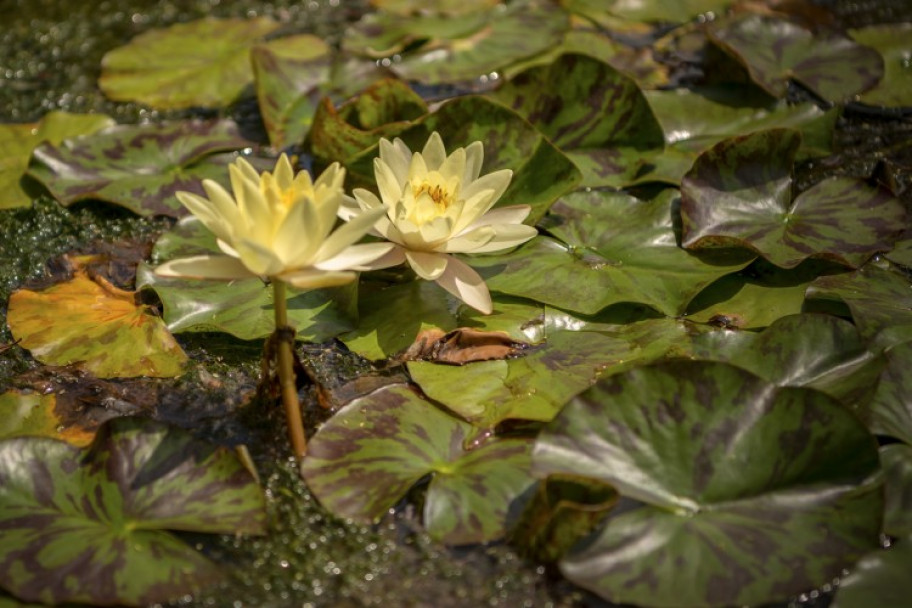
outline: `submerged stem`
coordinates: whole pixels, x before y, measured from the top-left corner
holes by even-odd
[[[275,321],[277,337],[277,367],[281,390],[282,400],[285,412],[289,435],[295,456],[300,459],[306,454],[306,436],[304,431],[293,366],[293,339],[286,339],[288,333],[281,330],[288,328],[286,302],[286,287],[284,282],[279,279],[273,279]]]

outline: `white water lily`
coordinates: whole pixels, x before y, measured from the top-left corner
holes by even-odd
[[[521,224],[532,209],[526,204],[491,210],[511,182],[512,170],[500,170],[480,176],[483,157],[483,144],[477,141],[464,148],[458,148],[448,155],[439,133],[433,132],[420,153],[412,153],[402,140],[380,140],[380,156],[374,160],[374,170],[380,197],[365,189],[354,189],[354,200],[348,197],[339,214],[347,220],[381,209],[386,213],[376,223],[374,233],[397,245],[383,260],[384,266],[406,261],[419,277],[434,281],[469,305],[486,314],[492,311],[491,297],[482,277],[451,253],[484,253],[500,251],[523,243],[537,235],[536,228]]]
[[[233,195],[211,179],[201,182],[209,198],[182,191],[177,193],[178,200],[215,235],[223,255],[203,255],[172,260],[157,267],[154,272],[161,276],[229,280],[253,277],[277,279],[299,288],[316,288],[343,284],[351,281],[372,262],[390,251],[394,245],[386,243],[355,244],[383,214],[382,210],[359,216],[332,232],[343,197],[344,169],[334,162],[314,182],[308,172],[302,171],[296,175],[287,156],[283,154],[277,161],[274,171],[260,174],[242,157],[228,167]]]

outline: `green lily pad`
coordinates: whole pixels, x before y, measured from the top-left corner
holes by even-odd
[[[851,38],[862,45],[876,49],[884,59],[884,76],[877,86],[861,95],[860,100],[866,104],[891,107],[912,107],[912,67],[910,63],[912,52],[912,23],[893,23],[873,26],[848,31]]]
[[[19,438],[0,441],[0,526],[4,531],[4,541],[0,546],[0,585],[23,600],[49,603],[76,602],[97,605],[146,605],[175,598],[221,578],[220,568],[165,530],[176,530],[228,534],[257,534],[266,531],[264,495],[249,473],[230,450],[198,443],[188,433],[140,419],[120,418],[105,423],[89,449],[83,451],[58,440],[42,438]]]
[[[875,433],[899,439],[912,446],[912,378],[908,373],[912,366],[912,342],[907,342],[893,347],[885,351],[886,367],[881,377],[871,405],[871,429]]]
[[[825,179],[792,199],[791,168],[801,138],[795,130],[773,129],[723,141],[701,155],[682,180],[681,197],[681,213],[683,225],[683,246],[689,249],[724,246],[738,246],[750,248],[779,267],[792,268],[808,258],[823,258],[854,268],[862,264],[876,252],[889,250],[902,231],[905,221],[905,212],[901,203],[885,189],[869,186],[862,180],[840,177]]]
[[[152,29],[137,36],[127,44],[108,52],[102,59],[102,70],[98,84],[107,97],[116,101],[132,101],[163,109],[181,109],[195,107],[221,107],[233,102],[253,80],[250,56],[250,48],[281,25],[268,18],[234,19],[205,18],[187,23],[179,23],[163,29]]]
[[[893,536],[901,536],[912,535],[912,446],[905,444],[892,444],[881,447],[880,452],[881,462],[884,468],[886,497],[884,529],[884,533]]]
[[[607,16],[635,21],[683,23],[705,13],[723,14],[727,7],[732,4],[732,0],[640,0],[633,2],[629,0],[561,0],[563,4],[570,10],[584,15],[600,23],[606,20]]]
[[[23,188],[22,179],[26,173],[33,150],[41,143],[46,141],[56,145],[69,138],[92,133],[115,124],[114,119],[102,114],[77,114],[56,111],[47,113],[38,123],[0,125],[0,149],[4,150],[0,163],[0,209],[8,209],[30,205],[33,197]]]
[[[163,303],[163,319],[173,333],[216,331],[228,333],[243,340],[261,339],[273,333],[275,326],[272,288],[256,278],[237,280],[231,282],[157,277],[152,265],[140,264],[137,270],[137,288],[148,288],[154,290]],[[357,321],[357,281],[337,287],[311,290],[298,290],[288,285],[286,305],[289,324],[297,329],[297,339],[315,342],[326,341],[354,328]],[[183,219],[157,241],[152,253],[154,260],[161,262],[180,257],[220,253],[214,236],[196,217],[190,216]]]
[[[78,447],[84,446],[91,442],[95,435],[94,431],[89,431],[76,426],[65,426],[56,411],[57,398],[55,394],[42,394],[15,390],[0,394],[0,439],[28,436],[35,437],[46,437],[60,439]]]
[[[878,347],[883,348],[912,340],[912,292],[910,280],[903,273],[869,263],[857,271],[817,278],[807,289],[807,299],[814,301],[838,301],[847,305],[855,323],[864,337]]]
[[[717,251],[710,255],[688,253],[678,246],[673,224],[673,212],[677,197],[675,191],[668,190],[651,200],[643,201],[625,194],[605,191],[577,192],[567,195],[552,207],[551,213],[540,225],[563,242],[547,237],[537,237],[511,253],[474,258],[473,263],[485,277],[490,290],[532,299],[557,307],[585,314],[594,314],[609,305],[621,302],[636,302],[652,307],[670,317],[683,313],[691,299],[708,285],[720,277],[744,268],[754,257],[747,251]]]
[[[454,16],[465,15],[463,14],[489,9],[498,4],[500,0],[438,0],[430,7],[425,0],[371,0],[371,5],[383,11],[394,13],[403,17],[411,17],[422,14],[430,13],[439,15]]]
[[[299,35],[279,39],[254,46],[250,54],[255,80],[259,108],[272,146],[279,149],[302,142],[309,130],[322,94],[321,86],[330,78],[330,48],[322,39],[311,35]]]
[[[480,428],[489,429],[508,419],[550,421],[572,397],[589,387],[600,376],[619,372],[632,366],[653,360],[663,355],[688,335],[683,322],[661,318],[642,321],[626,325],[584,327],[578,331],[547,331],[547,341],[518,358],[478,362],[462,367],[456,367],[418,361],[408,362],[410,376],[426,395]]]
[[[22,347],[29,350],[33,357],[47,365],[77,365],[99,377],[173,377],[181,374],[187,357],[151,306],[136,303],[135,293],[121,290],[99,277],[91,278],[83,271],[77,271],[72,279],[40,291],[21,289],[10,296],[6,322]]]
[[[228,186],[227,165],[235,159],[233,155],[216,153],[250,147],[251,142],[241,137],[235,124],[229,121],[207,122],[193,121],[164,125],[118,126],[56,146],[45,143],[36,148],[28,174],[43,183],[58,201],[67,206],[84,199],[97,199],[115,203],[143,216],[159,214],[176,217],[187,214],[174,195],[177,190],[184,190],[206,196],[200,181],[206,177]]]
[[[424,524],[431,536],[447,544],[466,544],[496,540],[505,534],[506,515],[513,501],[534,483],[529,471],[531,442],[523,439],[495,439],[476,446],[466,444],[473,435],[473,427],[448,415],[420,398],[409,388],[400,385],[382,389],[352,402],[326,422],[309,442],[307,455],[302,462],[301,472],[309,487],[325,507],[336,516],[368,522],[378,520],[422,478],[432,475],[424,503]]]
[[[842,579],[831,607],[836,608],[869,608],[875,606],[879,608],[902,608],[908,604],[908,599],[912,593],[912,581],[909,576],[909,572],[912,567],[912,535],[907,535],[900,538],[888,549],[882,549],[870,553],[857,562],[849,575]]]
[[[912,230],[907,229],[901,238],[895,244],[893,249],[883,256],[890,261],[906,268],[912,269]]]
[[[884,501],[876,442],[860,422],[833,399],[820,392],[801,388],[779,388],[745,371],[722,363],[675,362],[639,368],[604,379],[569,403],[539,435],[532,460],[536,475],[571,474],[593,478],[614,486],[622,496],[645,503],[609,517],[602,528],[572,549],[559,563],[565,577],[611,601],[656,606],[729,606],[779,601],[829,581],[878,543]]]
[[[853,324],[837,317],[821,314],[795,314],[778,319],[761,333],[743,332],[712,332],[693,337],[693,356],[700,359],[726,362],[741,367],[779,386],[809,387],[828,394],[856,412],[864,420],[870,420],[871,399],[884,365],[883,359],[871,352]]]
[[[585,55],[568,54],[560,57],[548,66],[537,66],[519,74],[491,94],[493,98],[513,109],[533,123],[581,169],[584,186],[626,186],[643,167],[643,150],[661,150],[665,144],[662,130],[643,94],[633,80],[606,63]]]
[[[844,101],[874,86],[883,75],[883,61],[877,51],[836,34],[814,33],[794,23],[758,15],[753,15],[723,23],[709,31],[710,39],[721,48],[746,67],[752,80],[775,97],[785,97],[789,78],[794,79],[823,99],[832,102]]]

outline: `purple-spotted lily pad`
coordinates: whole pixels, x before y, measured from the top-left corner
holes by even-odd
[[[877,86],[861,95],[861,102],[872,105],[894,107],[898,106],[912,107],[912,69],[910,69],[910,58],[912,58],[912,23],[892,23],[883,25],[876,25],[849,31],[850,35],[856,42],[875,49],[881,54],[884,60],[884,77]]]
[[[875,85],[883,75],[883,61],[877,51],[841,36],[823,32],[815,33],[788,21],[757,15],[752,15],[729,22],[722,22],[719,27],[709,30],[710,39],[746,67],[752,80],[775,97],[785,97],[789,78],[794,79],[825,100],[836,102],[847,100]]]
[[[536,126],[581,169],[584,186],[624,186],[631,182],[648,162],[642,158],[645,151],[659,152],[664,146],[663,132],[643,94],[633,80],[606,63],[585,55],[568,54],[560,57],[548,66],[537,66],[519,74],[492,94],[493,98],[518,112]]]
[[[231,19],[204,18],[186,23],[178,23],[167,28],[150,30],[136,37],[127,44],[108,52],[102,59],[102,71],[98,84],[107,97],[116,101],[133,101],[162,109],[175,109],[224,106],[234,101],[253,80],[250,56],[251,47],[281,25],[269,18]]]
[[[678,246],[673,225],[673,211],[676,199],[675,191],[667,190],[650,201],[643,201],[625,194],[605,191],[577,192],[561,198],[541,225],[562,242],[549,237],[537,237],[511,253],[473,258],[472,263],[484,275],[491,290],[532,299],[560,308],[585,314],[594,314],[609,305],[622,302],[636,302],[652,307],[670,317],[683,313],[691,299],[717,278],[744,268],[754,257],[747,251],[717,251],[710,256],[685,251]]]
[[[841,581],[830,608],[870,608],[874,606],[900,608],[906,605],[912,592],[912,578],[908,575],[912,564],[912,535],[904,535],[895,541],[890,548],[873,551],[857,562],[851,572]]]
[[[232,451],[196,442],[188,433],[140,419],[118,418],[104,424],[88,450],[81,450],[61,441],[44,438],[19,438],[0,441],[0,529],[4,530],[0,550],[0,585],[21,599],[52,604],[74,602],[96,605],[146,605],[173,599],[221,578],[220,568],[166,530],[229,534],[256,534],[265,532],[266,519],[263,493]]]
[[[578,330],[560,330],[556,327],[567,323],[566,319],[553,319],[551,314],[546,321],[546,341],[517,358],[472,363],[463,367],[457,367],[418,361],[408,362],[408,368],[413,381],[420,386],[424,394],[445,406],[476,426],[489,429],[508,419],[550,421],[572,397],[589,387],[599,376],[617,373],[634,365],[646,363],[663,355],[688,335],[684,322],[671,319],[651,319],[625,325],[584,325]]]
[[[885,351],[886,367],[881,377],[871,405],[871,427],[873,432],[899,439],[912,446],[912,376],[908,373],[912,366],[912,342],[907,342],[893,347]]]
[[[424,503],[424,524],[431,536],[447,544],[465,544],[496,540],[505,534],[506,516],[513,502],[535,482],[529,473],[531,441],[523,439],[493,439],[478,445],[466,445],[475,431],[472,426],[448,415],[402,385],[382,389],[352,402],[326,422],[311,440],[300,470],[311,490],[325,507],[336,516],[368,522],[378,520],[427,474],[432,476]]]
[[[228,282],[158,277],[154,272],[154,266],[142,264],[137,268],[137,287],[154,289],[163,303],[163,318],[171,332],[221,331],[245,340],[261,339],[271,334],[275,328],[272,288],[256,278]],[[343,286],[312,290],[299,290],[288,286],[286,304],[289,323],[297,329],[299,339],[318,342],[328,340],[355,327],[357,318],[357,281]],[[175,258],[220,252],[213,234],[196,218],[191,216],[184,219],[158,240],[153,251],[153,258],[159,263]]]
[[[119,289],[100,277],[90,277],[83,271],[77,271],[72,279],[40,291],[21,289],[10,296],[7,319],[11,332],[36,359],[50,365],[77,365],[99,377],[173,377],[181,374],[187,357],[159,317],[149,306],[138,303],[135,293]]]
[[[25,191],[21,180],[26,173],[33,150],[44,141],[58,146],[65,139],[91,133],[115,124],[114,119],[102,114],[75,114],[55,111],[47,114],[38,123],[0,125],[0,147],[3,151],[3,158],[0,158],[0,210],[28,206],[33,198]]]
[[[538,437],[532,457],[537,475],[566,474],[592,478],[614,486],[622,496],[641,503],[609,517],[601,528],[578,544],[558,563],[565,577],[613,602],[665,607],[746,605],[778,601],[828,582],[878,543],[884,498],[876,442],[860,422],[836,401],[821,392],[800,388],[779,388],[745,371],[722,363],[676,362],[638,368],[604,379],[569,403]]]
[[[801,140],[798,132],[786,129],[772,129],[726,140],[700,155],[682,181],[681,196],[681,213],[683,224],[683,246],[691,250],[724,246],[739,246],[751,249],[779,267],[792,268],[808,258],[824,258],[853,268],[861,265],[876,252],[889,250],[904,228],[905,212],[901,203],[886,189],[870,186],[861,180],[842,177],[825,179],[793,198],[792,165]]]
[[[43,183],[58,201],[67,206],[87,198],[111,202],[144,216],[161,214],[176,217],[187,214],[174,195],[176,191],[183,190],[205,195],[200,181],[207,177],[228,186],[226,166],[234,160],[234,155],[218,153],[244,148],[253,144],[240,135],[236,125],[229,121],[207,122],[193,121],[162,125],[118,126],[56,146],[44,143],[35,150],[29,175]]]

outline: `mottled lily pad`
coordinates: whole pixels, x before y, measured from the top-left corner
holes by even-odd
[[[862,94],[860,100],[866,104],[891,107],[912,107],[912,67],[909,62],[912,57],[912,23],[892,23],[881,25],[876,25],[849,31],[851,38],[861,44],[875,49],[882,55],[884,62],[884,76],[876,87]]]
[[[573,548],[558,564],[566,577],[613,602],[657,606],[726,606],[775,602],[830,581],[863,554],[877,546],[884,504],[876,442],[856,418],[826,394],[803,388],[778,388],[743,370],[722,363],[676,362],[638,368],[603,380],[568,404],[537,438],[533,467],[538,475],[565,474],[590,477],[614,486],[622,496],[644,503],[607,518],[603,527]]]
[[[158,277],[154,272],[154,266],[142,264],[137,268],[137,287],[153,289],[162,301],[164,321],[172,332],[221,331],[245,340],[261,339],[271,334],[275,328],[272,288],[256,278],[237,280],[231,282]],[[290,325],[296,328],[298,339],[318,342],[328,340],[355,327],[357,319],[357,281],[338,287],[303,291],[287,286],[287,314]],[[191,216],[184,219],[156,242],[152,257],[160,263],[171,259],[219,252],[214,235],[206,229],[198,219]]]
[[[535,482],[529,473],[531,441],[521,439],[499,439],[487,441],[478,446],[466,445],[473,434],[473,427],[448,415],[402,385],[386,388],[352,402],[326,422],[311,440],[300,470],[309,487],[327,509],[337,516],[368,522],[378,520],[422,478],[432,475],[424,503],[424,524],[431,536],[450,545],[492,541],[505,535],[506,515],[513,501]]]
[[[28,436],[48,437],[62,440],[79,447],[87,445],[94,438],[95,433],[77,426],[64,426],[55,409],[57,398],[55,394],[42,394],[31,392],[9,391],[0,395],[0,439]]]
[[[249,147],[251,142],[241,137],[235,124],[229,121],[207,122],[194,121],[162,125],[118,126],[56,146],[46,143],[36,148],[29,174],[47,187],[58,201],[67,206],[86,199],[98,199],[117,204],[143,216],[160,214],[177,217],[187,213],[174,196],[176,191],[183,190],[206,196],[200,182],[206,177],[228,186],[227,166],[235,156],[217,153]]]
[[[139,419],[119,418],[104,424],[88,450],[81,450],[60,441],[43,438],[19,438],[0,441],[0,526],[4,531],[4,541],[0,546],[0,585],[23,600],[49,603],[75,602],[96,605],[146,605],[175,598],[223,577],[219,567],[165,530],[176,530],[229,534],[257,534],[265,531],[266,519],[263,493],[232,451],[196,442],[188,433]]]
[[[77,364],[99,377],[172,377],[180,375],[187,357],[151,306],[137,303],[136,294],[119,289],[100,277],[91,277],[78,269],[72,279],[40,291],[24,289],[13,293],[10,298],[7,322],[13,334],[36,359],[51,366]]]
[[[609,305],[621,302],[634,302],[648,305],[668,316],[676,316],[684,312],[690,300],[705,287],[720,277],[744,268],[754,257],[747,251],[717,251],[709,256],[685,251],[678,246],[673,225],[673,209],[676,191],[668,190],[651,200],[643,201],[622,193],[599,191],[573,193],[562,198],[541,225],[564,243],[549,237],[537,237],[511,253],[474,258],[473,264],[484,276],[490,289],[539,301],[560,308],[585,314],[594,314]]]
[[[893,347],[885,352],[886,368],[881,377],[871,405],[871,427],[873,432],[902,440],[912,446],[912,378],[908,372],[912,367],[912,342],[907,342]]]
[[[519,74],[492,94],[493,98],[510,107],[533,123],[581,169],[584,186],[624,186],[631,182],[644,166],[643,151],[663,149],[664,143],[662,130],[643,94],[633,80],[606,63],[585,55],[568,54],[560,57],[548,66],[537,66]]]
[[[591,0],[562,0],[563,4],[570,10],[580,13],[600,23],[608,21],[608,17],[620,18],[635,21],[683,23],[705,13],[722,14],[728,6],[732,4],[732,0]]]
[[[896,540],[889,549],[882,549],[869,553],[856,563],[851,572],[841,581],[831,608],[868,608],[875,606],[886,608],[901,608],[907,604],[912,591],[912,578],[908,575],[912,564],[912,535],[906,535]]]
[[[836,34],[816,33],[788,21],[757,15],[752,15],[728,22],[722,22],[719,27],[709,30],[710,39],[746,67],[752,80],[775,97],[785,97],[789,78],[794,79],[823,99],[834,102],[844,101],[874,86],[883,75],[883,61],[877,51]]]
[[[194,107],[220,107],[234,101],[253,80],[250,53],[251,47],[264,37],[278,28],[280,24],[268,18],[234,19],[206,18],[186,23],[179,23],[163,29],[153,29],[140,34],[127,44],[108,52],[102,59],[102,71],[98,84],[107,97],[116,101],[133,101],[162,109],[180,109]]]
[[[46,114],[38,123],[0,125],[0,147],[3,151],[3,156],[0,160],[0,209],[28,206],[33,199],[23,187],[21,180],[26,173],[33,150],[44,141],[58,146],[65,139],[91,133],[115,124],[113,119],[103,114],[77,114],[56,111]]]
[[[822,258],[855,268],[861,265],[876,252],[889,250],[904,228],[905,212],[901,203],[886,189],[871,186],[861,180],[842,177],[825,179],[793,198],[792,164],[801,138],[795,130],[772,129],[726,140],[700,155],[693,167],[683,178],[681,191],[682,243],[688,249],[740,246],[750,248],[780,268],[793,268],[807,258]]]

